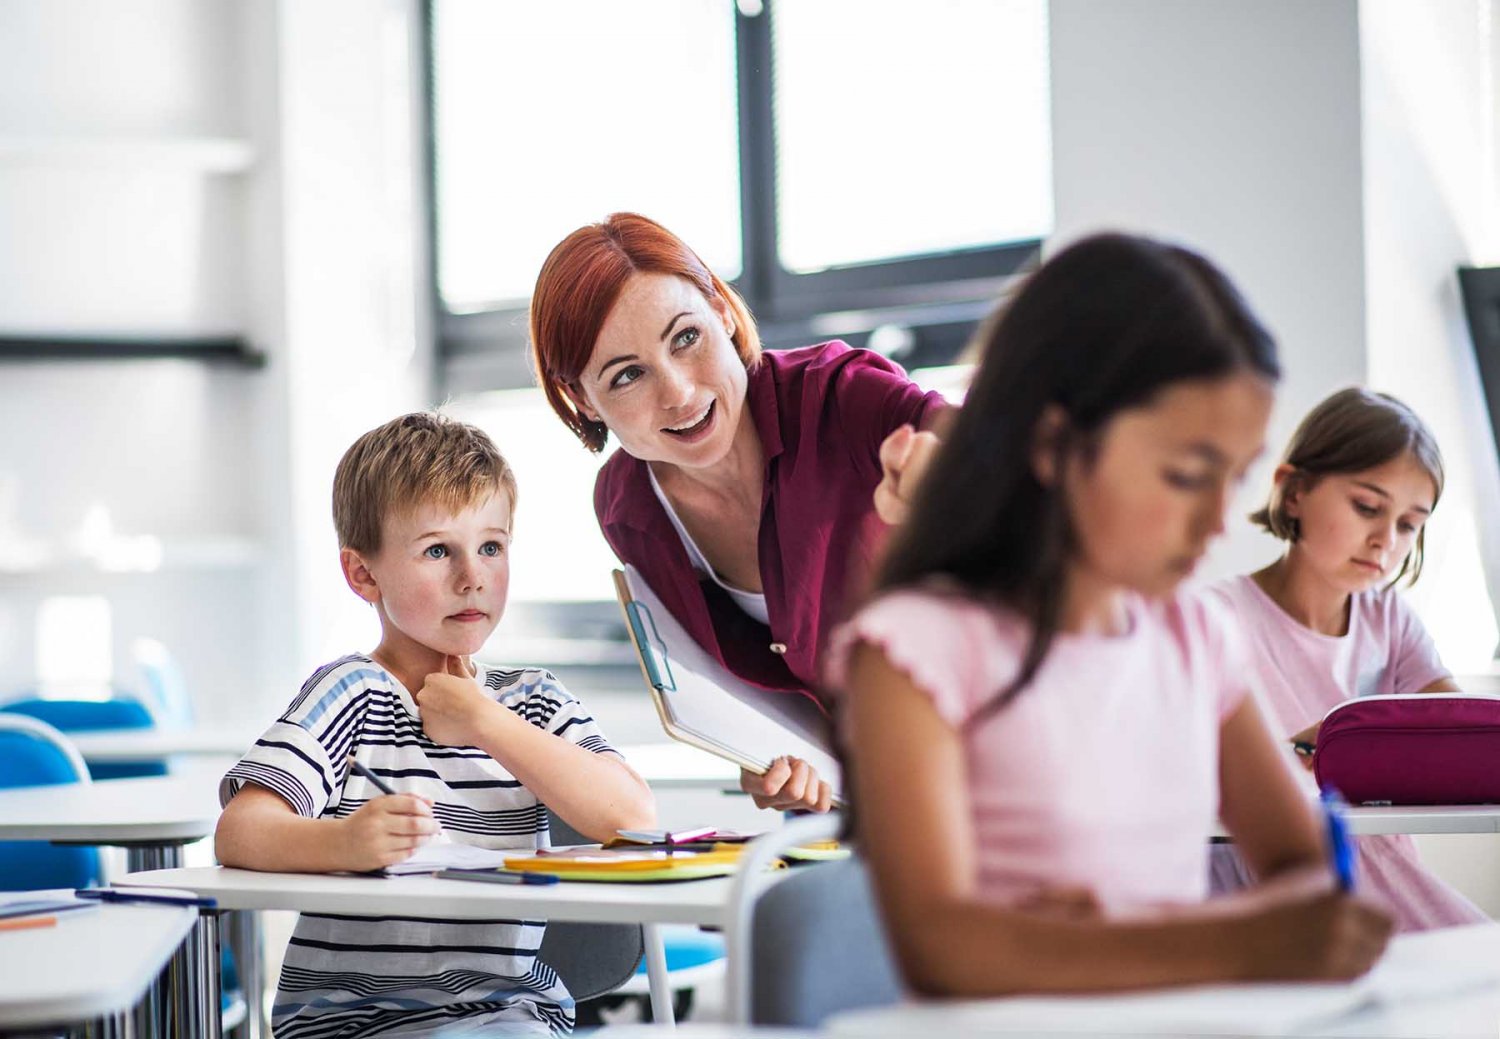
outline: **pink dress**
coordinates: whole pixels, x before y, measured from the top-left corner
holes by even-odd
[[[1351,697],[1416,692],[1435,681],[1450,677],[1421,621],[1400,596],[1389,590],[1366,591],[1352,597],[1348,633],[1339,637],[1314,632],[1292,618],[1247,575],[1217,583],[1210,589],[1238,615],[1250,651],[1252,684],[1274,735],[1288,737],[1322,718],[1330,708]],[[1422,867],[1413,841],[1408,836],[1373,836],[1358,838],[1360,884],[1365,892],[1385,902],[1403,931],[1414,931],[1488,920],[1477,907]],[[1221,863],[1215,862],[1215,885],[1229,887]],[[1310,786],[1311,776],[1303,772],[1301,779]]]
[[[967,792],[977,846],[979,893],[1000,904],[1022,900],[1044,888],[1079,887],[1090,889],[1106,911],[1203,900],[1207,893],[1207,848],[1219,807],[1217,779],[1220,725],[1246,695],[1238,632],[1215,602],[1187,597],[1154,603],[1137,597],[1128,602],[1130,631],[1118,637],[1060,634],[1033,682],[1007,705],[971,727],[965,722],[1013,678],[1028,644],[1030,628],[1012,612],[938,590],[902,590],[878,598],[838,631],[829,649],[830,686],[842,687],[851,647],[859,640],[876,645],[930,697],[941,716],[961,734],[967,769]]]

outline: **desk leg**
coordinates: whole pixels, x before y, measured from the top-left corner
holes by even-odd
[[[181,1039],[222,1039],[219,970],[218,922],[216,911],[206,910],[200,913],[198,920],[184,944],[173,957],[168,966],[168,989],[172,1028],[170,1034]]]
[[[643,937],[653,1019],[655,1024],[669,1028],[675,1028],[675,1018],[662,938],[658,924],[645,923],[643,927]]]
[[[182,868],[183,860],[182,846],[178,845],[127,845],[127,872],[137,872],[149,870]]]
[[[222,916],[223,939],[232,951],[247,1007],[245,1022],[233,1032],[244,1039],[266,1039],[267,1033],[264,1017],[264,980],[262,976],[262,939],[259,913],[255,911],[229,911]]]

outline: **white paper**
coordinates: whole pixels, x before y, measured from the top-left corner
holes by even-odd
[[[487,849],[459,843],[444,839],[438,839],[418,848],[411,857],[384,870],[388,875],[399,875],[433,873],[448,868],[482,869],[487,868],[502,868],[505,858],[533,854],[532,849],[511,848],[507,849]]]

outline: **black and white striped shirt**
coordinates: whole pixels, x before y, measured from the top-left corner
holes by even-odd
[[[272,1017],[278,1039],[426,1035],[452,1024],[490,1029],[486,1034],[570,1032],[574,1002],[555,972],[535,957],[546,927],[541,920],[455,921],[392,916],[366,917],[302,913],[287,950]],[[449,838],[486,848],[527,850],[549,846],[546,807],[499,763],[478,748],[438,746],[425,736],[415,702],[401,683],[367,656],[352,655],[322,667],[309,678],[289,707],[221,781],[220,798],[225,805],[247,782],[272,790],[304,818],[345,818],[381,791],[346,767],[349,753],[398,790],[432,799],[436,818]],[[550,673],[537,669],[503,670],[480,665],[476,680],[502,704],[538,727],[594,752],[615,753],[582,705]]]

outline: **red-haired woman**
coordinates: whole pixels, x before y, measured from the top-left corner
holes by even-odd
[[[817,656],[888,525],[902,519],[908,491],[937,441],[927,429],[946,406],[938,394],[924,392],[883,356],[835,342],[762,354],[755,323],[742,300],[678,237],[644,216],[621,213],[573,232],[551,251],[539,275],[529,314],[534,368],[553,409],[591,451],[600,452],[612,432],[622,447],[602,466],[595,489],[596,512],[604,535],[619,559],[636,567],[663,603],[701,646],[739,677],[762,686],[810,696],[818,681]],[[830,789],[804,761],[782,758],[764,777],[742,772],[741,784],[761,807],[827,810]]]

